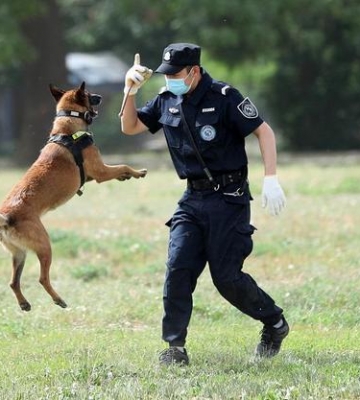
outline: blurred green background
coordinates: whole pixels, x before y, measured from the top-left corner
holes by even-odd
[[[45,141],[54,115],[54,102],[48,90],[49,82],[65,88],[77,85],[85,77],[89,89],[104,96],[99,116],[93,127],[97,142],[103,153],[119,153],[139,151],[163,146],[162,135],[141,135],[135,138],[126,138],[121,132],[117,116],[123,96],[123,80],[136,52],[140,52],[142,64],[154,69],[159,65],[163,49],[167,44],[177,41],[195,42],[203,48],[202,65],[214,78],[225,81],[237,87],[243,95],[251,97],[264,117],[276,131],[280,150],[296,152],[351,151],[360,149],[360,40],[360,3],[356,0],[276,0],[266,2],[262,0],[199,0],[195,3],[189,0],[132,1],[58,0],[1,0],[0,9],[0,156],[9,158],[18,165],[27,165],[34,160]],[[139,105],[155,95],[163,83],[162,77],[153,77],[137,96]]]

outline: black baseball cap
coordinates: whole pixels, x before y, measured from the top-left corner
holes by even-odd
[[[187,66],[200,65],[201,48],[197,45],[189,43],[176,43],[168,45],[163,52],[162,63],[155,71],[156,73],[160,73],[168,75],[172,75],[177,73],[183,69]]]

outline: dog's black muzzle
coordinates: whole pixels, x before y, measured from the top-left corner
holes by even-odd
[[[90,105],[92,106],[96,106],[100,104],[101,104],[102,98],[102,96],[97,94],[91,94],[90,97]]]

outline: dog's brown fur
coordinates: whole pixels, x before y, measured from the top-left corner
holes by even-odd
[[[51,285],[49,272],[52,259],[51,245],[48,234],[40,219],[44,213],[61,205],[75,195],[80,185],[80,178],[79,169],[74,160],[73,156],[67,148],[56,143],[49,143],[44,146],[38,158],[15,187],[9,193],[0,207],[0,240],[5,248],[12,253],[13,270],[10,285],[22,310],[29,311],[31,306],[22,293],[20,285],[21,276],[25,262],[27,249],[32,250],[38,257],[40,264],[40,282],[56,304],[64,308],[68,306]],[[107,165],[103,163],[99,150],[93,144],[82,150],[83,164],[86,180],[95,180],[99,183],[113,179],[123,180],[142,177],[146,175],[146,169],[135,170],[126,165]],[[94,116],[96,112],[90,102],[91,93],[85,90],[85,82],[79,88],[67,91],[62,90],[50,85],[50,89],[57,103],[56,110],[72,110],[80,112],[90,111]],[[71,135],[79,131],[86,131],[88,127],[86,122],[80,118],[62,116],[54,119],[53,126],[50,135],[64,134]]]

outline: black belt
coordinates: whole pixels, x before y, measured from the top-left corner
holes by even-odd
[[[230,184],[235,183],[243,182],[247,179],[246,168],[243,170],[237,171],[216,176],[214,176],[214,180],[218,186],[218,188],[224,187]],[[188,188],[196,190],[205,190],[214,189],[214,184],[206,178],[202,179],[198,179],[194,180],[188,179],[187,182]]]

